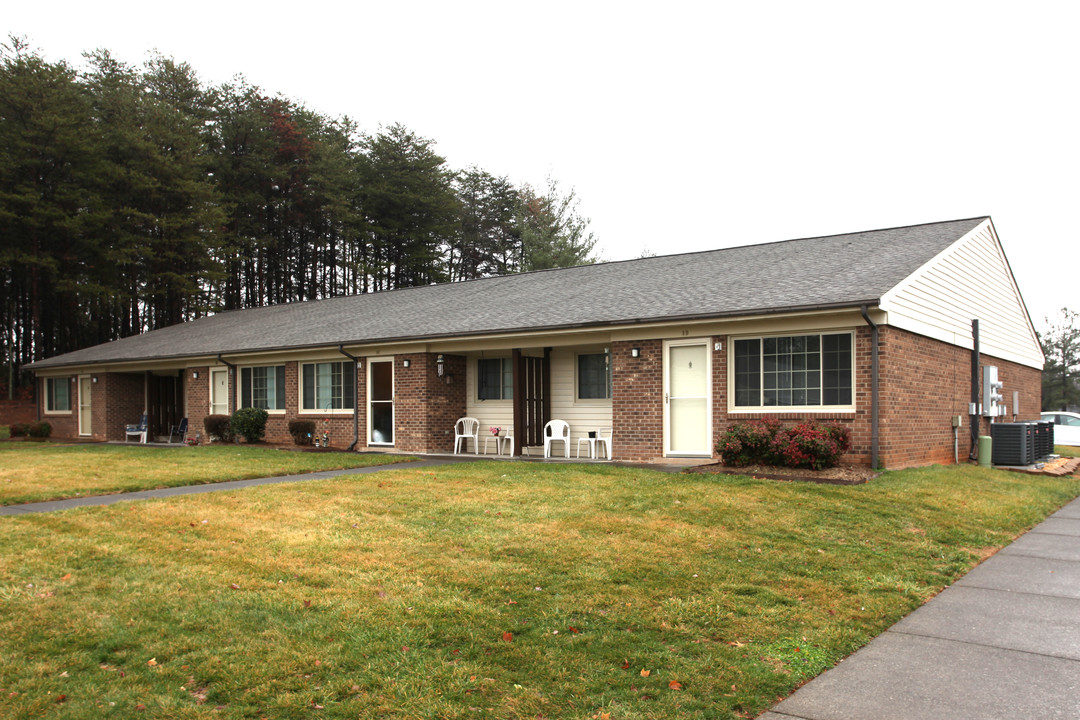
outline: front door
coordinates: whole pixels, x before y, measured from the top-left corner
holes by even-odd
[[[676,456],[711,456],[710,437],[710,382],[711,372],[708,342],[701,340],[670,341],[665,344],[665,411],[664,416],[665,454]]]
[[[92,381],[91,377],[85,376],[79,377],[79,434],[82,436],[88,436],[92,434],[92,420],[91,403]]]
[[[211,404],[210,413],[213,415],[229,415],[228,388],[228,369],[211,370]]]
[[[394,445],[394,403],[393,380],[393,359],[385,360],[369,360],[368,378],[369,386],[368,391],[369,405],[368,409],[369,423],[369,445]]]

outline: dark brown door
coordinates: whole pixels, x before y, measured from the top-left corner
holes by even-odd
[[[172,427],[178,425],[182,416],[182,389],[180,377],[159,376],[151,375],[148,379],[148,438],[167,435]]]
[[[515,444],[515,452],[519,454],[524,446],[543,446],[543,430],[550,417],[550,384],[549,363],[550,349],[546,349],[543,357],[522,356],[519,351],[514,350],[514,409],[515,437],[519,439]]]

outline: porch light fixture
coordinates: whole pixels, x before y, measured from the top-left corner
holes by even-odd
[[[192,375],[193,379],[198,379],[199,377],[199,372],[197,371],[193,371]]]
[[[439,354],[436,359],[437,372],[437,376],[442,377],[445,371],[445,360],[443,355]]]
[[[97,376],[93,376],[92,379],[92,383],[96,384],[98,382],[98,378]]]
[[[410,359],[405,359],[403,362],[403,367],[408,368],[410,367],[411,363]]]
[[[634,346],[631,350],[631,357],[634,358],[639,358],[641,353],[640,348]]]

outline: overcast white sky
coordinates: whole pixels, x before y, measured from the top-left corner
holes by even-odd
[[[541,185],[549,174],[578,193],[605,260],[724,247],[991,214],[1036,328],[1063,306],[1080,312],[1080,243],[1074,221],[1080,153],[1077,92],[1080,4],[1063,2],[740,2],[391,2],[133,2],[63,2],[7,4],[0,18],[0,32],[24,36],[49,59],[81,63],[81,52],[106,47],[122,60],[141,64],[151,49],[191,64],[206,83],[218,84],[239,73],[269,92],[282,94],[330,116],[349,115],[367,132],[397,121],[431,140],[455,169],[473,164],[518,183]]]

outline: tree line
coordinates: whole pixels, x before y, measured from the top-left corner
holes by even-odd
[[[436,151],[433,142],[398,124],[365,134],[350,117],[331,118],[290,99],[269,95],[242,78],[217,86],[206,86],[190,65],[157,54],[138,67],[119,61],[104,49],[87,54],[84,68],[48,61],[22,39],[12,38],[0,48],[0,311],[7,393],[26,381],[19,368],[32,361],[222,311],[594,262],[595,239],[579,212],[575,192],[564,192],[553,178],[539,189],[472,167],[455,170]]]

